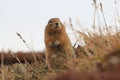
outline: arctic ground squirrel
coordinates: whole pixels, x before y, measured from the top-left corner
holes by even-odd
[[[63,25],[59,18],[51,18],[48,22],[48,23],[45,28],[45,39],[46,55],[46,62],[48,65],[48,67],[53,65],[54,66],[58,66],[52,61],[54,61],[59,64],[60,61],[60,63],[63,62],[64,59],[67,60],[69,60],[69,58],[73,59],[76,58],[74,53],[74,49],[73,48],[70,40],[66,32],[65,26]],[[65,59],[66,57],[67,59]],[[62,64],[63,66],[63,63]]]

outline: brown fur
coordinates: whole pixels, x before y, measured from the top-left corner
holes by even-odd
[[[76,57],[74,55],[74,51],[71,43],[66,32],[65,27],[61,22],[59,19],[60,18],[53,18],[49,20],[47,25],[45,29],[45,39],[46,53],[46,60],[49,64],[49,60],[54,56],[57,56],[57,58],[59,57],[63,57],[65,54]],[[60,56],[61,55],[63,56]]]

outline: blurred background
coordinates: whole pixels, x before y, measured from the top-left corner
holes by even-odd
[[[40,51],[45,49],[44,40],[44,30],[47,23],[49,19],[55,17],[59,17],[63,23],[69,23],[69,18],[71,18],[73,22],[73,25],[76,29],[79,21],[80,25],[81,23],[81,27],[85,27],[84,26],[89,29],[93,26],[93,22],[95,9],[94,7],[95,7],[93,0],[0,0],[0,50],[9,50],[9,49],[13,51],[29,51],[29,50],[25,45],[19,38],[16,34],[16,32],[20,33],[23,38],[24,38],[28,45],[31,49],[36,51]],[[119,0],[97,0],[97,5],[100,3],[102,3],[103,9],[107,24],[112,25],[114,26],[115,24],[116,10],[116,6],[118,10],[118,13],[120,13],[120,2]],[[74,38],[70,37],[72,41],[72,44],[76,43],[75,42]],[[66,32],[71,36],[73,34],[69,31]],[[101,25],[105,25],[104,21],[103,19],[103,23],[101,20]],[[115,4],[115,1],[117,2],[117,7]]]

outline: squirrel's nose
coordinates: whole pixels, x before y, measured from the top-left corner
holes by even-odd
[[[60,25],[58,24],[60,23],[55,23],[56,26]]]

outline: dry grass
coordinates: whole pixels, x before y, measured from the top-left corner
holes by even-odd
[[[75,67],[74,65],[74,70],[70,70],[72,71],[70,72],[64,69],[62,70],[56,70],[52,71],[48,69],[47,65],[45,63],[45,53],[43,52],[17,52],[15,53],[11,51],[5,52],[1,52],[0,55],[0,61],[1,65],[0,72],[0,79],[3,80],[32,80],[30,79],[37,80],[72,80],[70,79],[75,80],[75,79],[82,80],[90,80],[91,78],[94,80],[100,80],[104,79],[100,76],[104,76],[105,80],[114,80],[120,78],[118,75],[120,72],[120,33],[112,34],[100,35],[92,33],[86,34],[82,32],[76,31],[78,33],[75,33],[82,36],[85,42],[85,45],[83,46],[78,45],[75,49],[75,53],[77,57],[77,61]],[[68,67],[70,66],[68,65],[67,65]],[[64,73],[61,73],[62,71]],[[83,75],[86,74],[85,76]],[[33,56],[34,53],[34,57]],[[35,59],[33,58],[35,57]],[[58,73],[59,71],[60,73]]]
[[[90,31],[80,30],[76,30],[73,25],[71,19],[70,20],[70,27],[72,30],[75,36],[77,42],[75,43],[74,48],[77,59],[75,60],[75,64],[73,68],[72,66],[72,70],[65,70],[67,69],[59,70],[60,69],[54,70],[49,70],[45,62],[45,53],[43,52],[36,52],[31,50],[27,44],[27,43],[18,32],[17,34],[19,37],[30,51],[31,52],[11,52],[13,51],[3,52],[5,51],[0,52],[0,65],[1,63],[0,70],[0,80],[119,80],[120,78],[119,73],[120,75],[120,28],[119,30],[120,23],[119,14],[117,8],[118,7],[114,7],[116,8],[117,21],[116,19],[116,26],[112,26],[108,25],[105,17],[104,10],[102,3],[97,3],[97,1],[95,0],[93,0],[94,4],[94,12],[93,25],[92,27],[94,32]],[[96,25],[97,18],[98,20],[99,22],[97,23],[100,23],[99,17],[102,17],[105,24],[105,26],[101,26],[101,24]],[[84,45],[82,46],[77,44],[82,40],[80,39],[84,40]],[[70,67],[71,63],[74,63],[68,60],[66,65],[68,67]],[[99,15],[101,12],[102,16],[99,16],[96,18],[96,14]],[[117,6],[117,1],[115,1],[115,5]],[[98,30],[97,28],[98,26]],[[114,30],[114,34],[113,32]]]
[[[82,80],[90,80],[90,78],[93,78],[93,80],[100,80],[102,79],[101,76],[104,76],[106,80],[110,79],[113,80],[120,78],[118,75],[119,72],[120,74],[120,36],[119,38],[120,33],[117,33],[113,35],[112,34],[106,35],[99,35],[90,33],[89,35],[84,33],[78,32],[76,33],[82,36],[85,42],[85,45],[83,46],[78,45],[75,49],[77,60],[75,67],[74,65],[74,70],[71,71],[73,72],[66,72],[64,71],[68,71],[64,69],[62,70],[55,70],[53,71],[49,70],[47,66],[44,61],[45,59],[45,54],[40,52],[18,52],[15,53],[11,51],[5,52],[1,52],[0,55],[0,61],[1,65],[0,72],[0,79],[3,80],[32,80],[30,79],[37,80],[72,80],[70,79],[75,80],[75,79]],[[59,72],[65,72],[66,73],[61,73],[57,74]],[[35,59],[34,60],[33,53],[35,57]],[[68,65],[67,65],[68,67],[70,66]],[[114,74],[112,73],[113,71],[114,73]],[[85,76],[83,75],[86,74]],[[69,64],[71,64],[70,62]],[[69,76],[71,77],[68,77]]]

